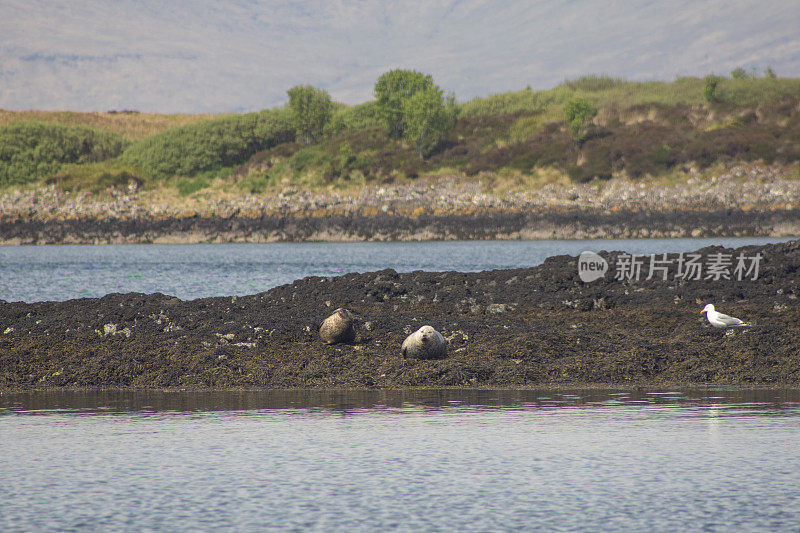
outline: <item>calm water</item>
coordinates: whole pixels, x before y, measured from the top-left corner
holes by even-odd
[[[499,530],[800,531],[800,390],[647,393],[595,391],[554,391],[138,392],[0,394],[0,531],[146,530],[489,531]],[[56,300],[126,291],[163,292],[184,298],[253,293],[309,275],[330,275],[390,267],[399,270],[478,270],[536,265],[552,254],[577,254],[584,250],[621,249],[633,253],[688,251],[712,244],[732,246],[777,241],[768,239],[688,239],[678,240],[219,245],[60,246],[0,248],[0,298],[8,300]]]
[[[182,245],[139,245],[0,247],[0,299],[11,301],[40,301],[102,296],[114,292],[160,292],[186,299],[212,296],[252,294],[311,275],[327,276],[392,268],[400,272],[419,270],[448,270],[469,271],[536,266],[550,256],[561,254],[579,255],[582,251],[619,250],[641,254],[690,251],[706,246],[720,244],[732,247],[790,240],[763,238],[725,238],[721,239],[658,239],[559,241],[479,241],[400,243],[301,243]]]
[[[0,531],[142,530],[493,531],[499,530],[792,531],[800,530],[800,391],[633,392],[593,391],[457,391],[137,393],[37,393],[0,396]]]

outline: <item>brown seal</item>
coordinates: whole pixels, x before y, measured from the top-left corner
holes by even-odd
[[[431,326],[425,325],[407,337],[402,345],[401,351],[403,356],[418,359],[441,359],[446,357],[447,353],[447,343],[443,336]]]
[[[348,343],[353,341],[355,337],[353,313],[347,309],[343,308],[339,308],[331,315],[324,320],[320,326],[319,333],[321,340],[327,344],[344,343]]]

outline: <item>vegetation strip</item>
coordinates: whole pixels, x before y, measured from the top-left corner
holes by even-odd
[[[489,172],[501,178],[488,185],[498,194],[508,187],[534,189],[553,180],[590,181],[622,176],[645,183],[662,178],[682,179],[697,173],[711,179],[719,165],[750,163],[791,167],[795,178],[800,157],[800,79],[776,78],[771,71],[762,76],[680,78],[673,82],[630,82],[605,76],[586,76],[543,91],[523,90],[457,103],[426,75],[412,71],[388,71],[375,84],[376,100],[355,106],[334,103],[324,90],[302,85],[289,90],[289,106],[253,113],[220,116],[152,115],[128,111],[118,113],[0,112],[0,188],[38,188],[50,182],[65,191],[86,191],[101,198],[133,184],[141,190],[180,204],[180,199],[210,197],[232,190],[245,194],[267,194],[290,187],[317,192],[352,190],[367,185],[403,184],[423,176],[460,175],[470,178]]]

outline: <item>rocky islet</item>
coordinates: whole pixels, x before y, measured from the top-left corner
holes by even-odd
[[[730,251],[716,246],[697,251],[702,262],[721,255],[762,255],[757,279],[679,279],[673,276],[618,280],[613,270],[591,284],[580,281],[576,256],[554,256],[538,267],[473,273],[427,272],[398,273],[392,270],[328,278],[310,277],[259,294],[183,301],[163,294],[111,294],[102,298],[38,303],[0,302],[0,387],[4,389],[70,388],[327,388],[482,387],[563,386],[595,384],[626,386],[734,385],[797,385],[800,381],[800,241]],[[423,325],[431,325],[449,341],[445,360],[405,360],[399,352],[403,339]],[[319,325],[338,307],[352,309],[360,318],[352,344],[325,345],[319,338]],[[699,311],[711,301],[727,313],[747,320],[753,327],[726,332],[711,327]],[[623,254],[603,252],[599,254],[614,266]],[[678,260],[673,254],[660,259]]]

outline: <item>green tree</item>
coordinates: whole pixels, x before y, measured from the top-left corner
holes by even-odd
[[[391,137],[397,139],[402,138],[406,125],[403,108],[404,102],[416,93],[434,87],[433,77],[411,70],[394,69],[381,75],[378,79],[374,88],[379,114],[387,126]]]
[[[598,111],[597,107],[591,102],[582,98],[576,97],[568,101],[565,105],[564,110],[566,122],[574,141],[578,142],[584,139],[587,127],[590,122],[596,115]]]
[[[418,91],[403,101],[402,110],[405,122],[404,137],[415,144],[420,159],[423,159],[431,153],[448,132],[455,124],[456,115],[455,98],[451,93],[445,98],[440,88],[434,86],[423,90]]]
[[[705,77],[704,93],[704,98],[707,103],[713,103],[718,101],[719,99],[717,91],[719,80],[717,76],[711,74]]]
[[[746,70],[742,67],[738,67],[733,70],[732,70],[730,74],[731,78],[736,79],[744,79],[748,78],[748,74]]]
[[[768,65],[764,72],[764,76],[769,79],[776,79],[776,75],[772,68]]]
[[[298,85],[288,90],[289,102],[289,107],[292,112],[294,124],[298,138],[306,144],[311,144],[320,138],[333,113],[333,106],[330,96],[326,90],[316,88],[310,85]]]

